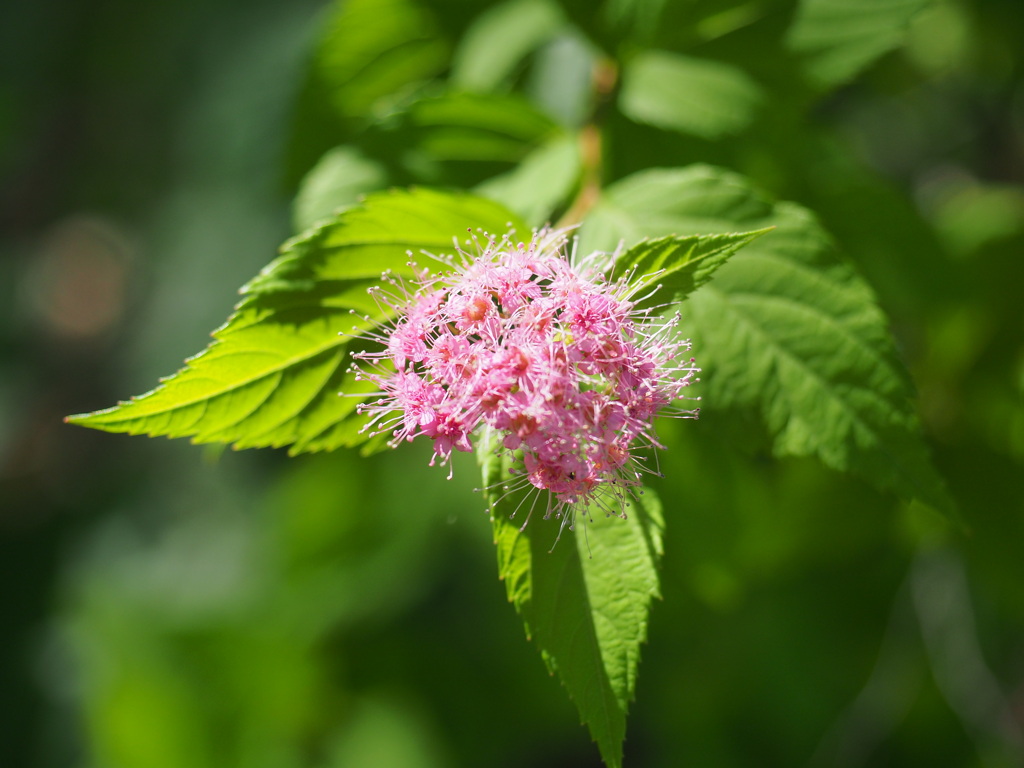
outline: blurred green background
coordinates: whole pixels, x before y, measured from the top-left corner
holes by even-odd
[[[331,768],[343,766],[597,766],[597,753],[558,682],[546,674],[499,582],[473,461],[457,464],[453,482],[426,466],[429,450],[417,445],[365,460],[352,451],[290,459],[273,450],[240,453],[65,427],[60,418],[142,392],[204,346],[246,282],[290,234],[297,183],[327,148],[348,142],[380,157],[364,184],[421,182],[474,184],[509,164],[430,165],[418,157],[382,160],[405,134],[387,120],[372,130],[320,102],[307,66],[330,7],[315,0],[181,0],[175,4],[98,0],[5,2],[0,28],[0,766],[111,768]],[[714,416],[663,427],[669,448],[661,456],[667,524],[663,601],[655,605],[625,748],[631,766],[1024,766],[1024,32],[1024,4],[1016,0],[935,0],[914,17],[899,47],[827,94],[793,79],[796,65],[778,46],[797,4],[788,0],[609,0],[598,7],[565,1],[562,13],[616,56],[645,45],[732,62],[767,95],[758,116],[726,137],[672,133],[608,116],[606,182],[648,166],[711,162],[747,174],[773,194],[815,209],[880,296],[919,390],[924,427],[969,531],[805,460],[775,460],[716,425]],[[509,82],[568,129],[579,123],[570,73],[579,33],[558,33]],[[423,0],[429,67],[442,76],[463,33],[487,6],[470,0]]]

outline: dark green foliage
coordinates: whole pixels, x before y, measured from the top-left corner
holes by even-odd
[[[584,248],[609,247],[618,240],[628,241],[640,231],[653,235],[723,232],[772,226],[775,230],[743,248],[716,276],[716,280],[682,306],[686,323],[709,370],[705,397],[713,410],[757,413],[770,434],[775,455],[816,456],[835,469],[856,472],[881,487],[895,489],[908,500],[916,498],[950,515],[954,507],[931,463],[920,434],[907,377],[895,354],[885,321],[867,285],[836,256],[832,241],[808,211],[787,203],[772,204],[736,175],[705,166],[675,171],[649,171],[612,184],[584,224],[581,235]],[[750,236],[719,235],[735,245],[751,241]],[[670,297],[679,295],[669,274],[666,284]]]

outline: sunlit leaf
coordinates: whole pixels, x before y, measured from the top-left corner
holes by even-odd
[[[627,709],[633,698],[641,645],[646,639],[650,600],[659,595],[658,567],[661,559],[663,522],[660,503],[649,490],[628,508],[628,518],[608,517],[600,508],[578,512],[574,531],[554,519],[545,520],[538,509],[524,527],[532,499],[527,498],[521,509],[522,495],[501,491],[503,481],[508,478],[508,460],[482,450],[485,485],[493,486],[488,495],[501,577],[505,582],[508,595],[525,622],[527,634],[537,645],[550,671],[560,677],[609,768],[621,766]],[[537,506],[543,509],[546,499],[536,499]]]
[[[636,121],[709,139],[739,132],[750,123],[763,99],[761,88],[745,72],[727,64],[659,51],[646,51],[629,60],[623,70],[623,81],[619,104],[624,114]]]
[[[641,307],[650,304],[677,304],[699,287],[709,281],[715,272],[739,249],[770,230],[766,229],[754,232],[709,235],[671,236],[641,241],[617,257],[612,274],[613,280],[632,271],[637,279],[651,280],[660,287],[656,294],[637,304]]]
[[[931,4],[933,0],[801,0],[798,12],[787,38],[789,48],[805,56],[805,68],[813,79],[825,85],[833,85],[849,79],[877,58],[900,46],[904,41],[910,21],[916,13]]]
[[[476,197],[422,190],[374,194],[362,205],[285,245],[281,256],[242,289],[243,299],[225,325],[213,333],[215,340],[205,351],[187,361],[187,366],[145,395],[101,411],[69,417],[70,422],[108,431],[176,437],[191,436],[195,442],[227,442],[238,448],[290,445],[292,453],[329,449],[363,442],[354,413],[357,397],[339,397],[339,391],[361,392],[347,371],[346,351],[354,326],[368,326],[358,316],[383,317],[383,311],[365,292],[387,268],[398,274],[408,273],[409,252],[452,253],[454,238],[465,239],[469,228],[502,234],[511,226],[526,232],[526,226],[498,204]]]
[[[476,19],[463,38],[454,56],[451,79],[457,87],[470,90],[487,91],[495,89],[506,80],[525,57],[553,36],[563,24],[562,14],[555,3],[550,0],[513,0],[488,9]]]
[[[738,175],[698,165],[685,169],[648,171],[634,175],[610,187],[581,229],[581,249],[613,249],[619,240],[634,241],[638,234],[725,232],[774,226],[778,230],[747,245],[716,273],[715,280],[698,291],[682,306],[685,333],[694,337],[694,353],[704,371],[703,406],[725,419],[731,413],[755,412],[769,431],[776,455],[814,455],[833,468],[856,473],[882,487],[951,513],[952,504],[931,464],[919,427],[907,374],[897,358],[885,318],[867,284],[847,264],[837,258],[833,242],[809,212],[791,203],[770,203]]]

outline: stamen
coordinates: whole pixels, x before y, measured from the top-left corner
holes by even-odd
[[[514,494],[522,494],[509,517],[515,519],[526,508],[524,528],[544,497],[544,518],[561,518],[555,545],[566,528],[574,530],[578,513],[587,524],[595,512],[623,518],[640,493],[643,475],[661,475],[657,451],[663,450],[652,425],[658,412],[675,418],[695,418],[700,410],[683,405],[683,391],[698,380],[694,359],[682,357],[691,347],[690,340],[677,337],[681,314],[663,315],[669,305],[646,306],[659,293],[663,269],[639,276],[635,267],[613,281],[608,276],[618,253],[595,252],[581,257],[569,231],[543,229],[521,243],[512,231],[500,237],[478,230],[453,240],[453,253],[422,253],[437,265],[436,273],[417,264],[410,252],[406,275],[386,271],[371,292],[379,318],[352,313],[359,320],[345,337],[374,343],[377,349],[353,353],[350,372],[358,382],[370,382],[374,391],[340,393],[363,400],[355,411],[367,418],[361,431],[373,435],[391,432],[390,446],[425,435],[435,443],[430,465],[447,465],[452,478],[452,450],[467,451],[485,429],[501,454],[514,451],[519,461],[510,476],[478,490],[488,494],[492,511],[504,506]],[[646,446],[654,456],[652,469],[638,453]]]

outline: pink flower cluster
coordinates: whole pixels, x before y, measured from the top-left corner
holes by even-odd
[[[369,416],[365,430],[374,434],[390,432],[392,445],[424,435],[433,440],[435,457],[446,463],[453,450],[471,451],[473,436],[486,428],[495,431],[504,449],[518,452],[522,484],[549,491],[548,515],[595,502],[611,513],[624,515],[625,495],[639,484],[643,466],[633,452],[638,443],[658,445],[651,425],[656,413],[678,401],[698,370],[688,356],[689,341],[676,338],[677,318],[637,310],[631,298],[652,279],[607,281],[599,266],[609,255],[597,253],[575,266],[565,257],[565,233],[543,231],[527,244],[490,240],[478,256],[440,259],[444,268],[435,274],[412,264],[416,277],[414,289],[387,273],[375,296],[396,319],[377,335],[385,349],[357,354],[357,379],[370,380],[380,389],[375,398],[360,405],[359,411]],[[697,410],[677,409],[675,415],[696,416]]]

